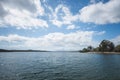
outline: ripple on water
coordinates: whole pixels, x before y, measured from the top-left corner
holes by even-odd
[[[35,53],[27,53],[21,52],[23,53],[9,53],[3,54],[5,53],[0,53],[0,80],[120,80],[120,62],[119,64],[120,59],[120,55],[115,55],[93,54],[89,54],[74,52],[53,52]]]

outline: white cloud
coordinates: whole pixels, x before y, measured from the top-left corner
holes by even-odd
[[[1,16],[0,23],[1,28],[3,24],[4,25],[9,25],[13,27],[13,26],[18,28],[29,29],[33,28],[33,27],[37,28],[35,27],[48,27],[48,25],[46,21],[42,19],[36,17],[41,16],[43,16],[45,12],[44,13],[44,9],[41,5],[41,4],[40,0],[2,0],[1,2],[0,0],[0,5],[2,6],[0,6],[2,10],[0,10],[0,18]]]
[[[0,3],[2,6],[1,7],[5,10],[9,12],[9,9],[16,9],[21,11],[26,10],[30,12],[31,13],[36,13],[37,12],[41,15],[45,14],[44,13],[44,10],[42,6],[41,5],[40,0],[1,0]]]
[[[97,24],[102,24],[115,23],[119,23],[120,21],[120,10],[119,12],[120,8],[120,1],[118,0],[110,0],[106,3],[100,2],[99,3],[91,4],[82,8],[80,11],[80,21],[85,22],[89,22]],[[93,1],[95,0],[90,0]]]
[[[120,6],[120,1],[116,0],[111,0],[105,3],[101,2],[103,1],[94,0],[90,0],[91,3],[94,3],[84,7],[77,13],[73,15],[73,13],[71,12],[69,7],[65,5],[61,4],[60,4],[54,9],[50,6],[48,5],[46,0],[2,0],[0,2],[0,27],[6,26],[10,26],[15,27],[19,29],[29,29],[41,27],[48,27],[48,25],[47,21],[51,22],[54,25],[58,27],[60,27],[64,25],[66,26],[73,25],[71,24],[75,25],[74,21],[75,22],[82,22],[89,23],[102,24],[115,23],[119,23],[120,21],[120,10],[119,12]],[[49,19],[45,20],[43,19],[43,17],[47,17]],[[44,3],[42,6],[41,1]],[[48,10],[49,13],[46,13],[46,11]],[[46,10],[44,9],[48,9]]]
[[[112,41],[112,43],[113,41],[115,45],[119,45],[120,43],[120,35],[110,40]]]
[[[61,27],[63,24],[63,22],[56,19],[52,20],[51,19],[52,24],[56,25],[57,27]]]
[[[111,0],[105,3],[103,3],[103,0],[100,1],[96,0],[91,0],[89,1],[94,4],[87,5],[89,6],[86,6],[79,10],[80,13],[75,13],[77,14],[73,15],[69,8],[69,7],[66,6],[61,4],[56,7],[54,11],[49,5],[50,12],[51,10],[50,20],[52,23],[58,27],[61,27],[63,25],[68,25],[66,26],[73,24],[73,22],[77,22],[78,21],[88,23],[103,24],[115,23],[119,23],[120,21],[120,10],[119,12],[120,6],[120,2],[117,0]]]
[[[68,25],[73,23],[71,22],[74,22],[78,20],[78,15],[73,15],[68,7],[64,5],[60,4],[61,5],[58,5],[55,9],[54,11],[50,6],[49,8],[52,13],[50,16],[51,22],[58,27],[61,27],[63,25]],[[51,17],[51,15],[52,15],[52,16]]]
[[[11,45],[7,46],[9,45],[5,46],[6,48],[11,47],[15,47],[16,45],[16,48],[20,49],[24,48],[22,49],[38,49],[53,50],[77,50],[82,49],[82,48],[87,46],[90,45],[96,46],[96,44],[93,40],[94,33],[97,33],[94,31],[78,31],[76,32],[72,32],[67,34],[56,32],[54,33],[50,33],[46,35],[35,38],[28,37],[12,34],[13,35],[4,36],[0,36],[0,43],[4,42],[5,41],[9,43],[11,43]],[[2,46],[5,44],[1,45]]]
[[[70,25],[66,28],[69,30],[75,29],[75,25]]]
[[[20,11],[16,10],[11,10],[12,15],[11,13],[11,15],[6,15],[8,16],[4,17],[5,23],[11,25],[12,26],[16,26],[18,28],[29,29],[33,27],[48,27],[48,26],[47,22],[41,19],[37,19],[36,17],[32,17],[29,15],[30,14],[24,11],[22,14]],[[23,14],[24,13],[26,14]]]
[[[27,40],[27,38],[25,37],[14,34],[14,35],[11,34],[7,36],[0,36],[0,41],[15,42],[25,40]]]

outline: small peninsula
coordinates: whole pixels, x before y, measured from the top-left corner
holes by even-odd
[[[112,42],[108,40],[102,40],[98,47],[95,48],[91,46],[91,45],[86,48],[84,48],[78,52],[83,52],[96,53],[120,53],[120,44],[118,45],[116,45]]]

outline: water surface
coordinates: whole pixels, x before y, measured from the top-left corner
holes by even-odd
[[[92,54],[88,53],[70,52],[26,52],[1,52],[0,55],[0,80],[120,80],[120,55],[114,54]]]

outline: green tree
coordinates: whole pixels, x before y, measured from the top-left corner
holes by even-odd
[[[92,50],[98,52],[99,51],[99,47],[97,47]]]
[[[84,48],[83,47],[82,52],[88,52],[88,49]]]
[[[89,51],[93,51],[93,47],[92,46],[88,46],[87,49]]]
[[[99,51],[105,52],[106,51],[113,51],[114,50],[114,46],[113,42],[112,42],[108,40],[104,40],[100,43],[99,47]]]
[[[117,45],[115,48],[116,53],[117,52],[120,52],[120,45]]]

